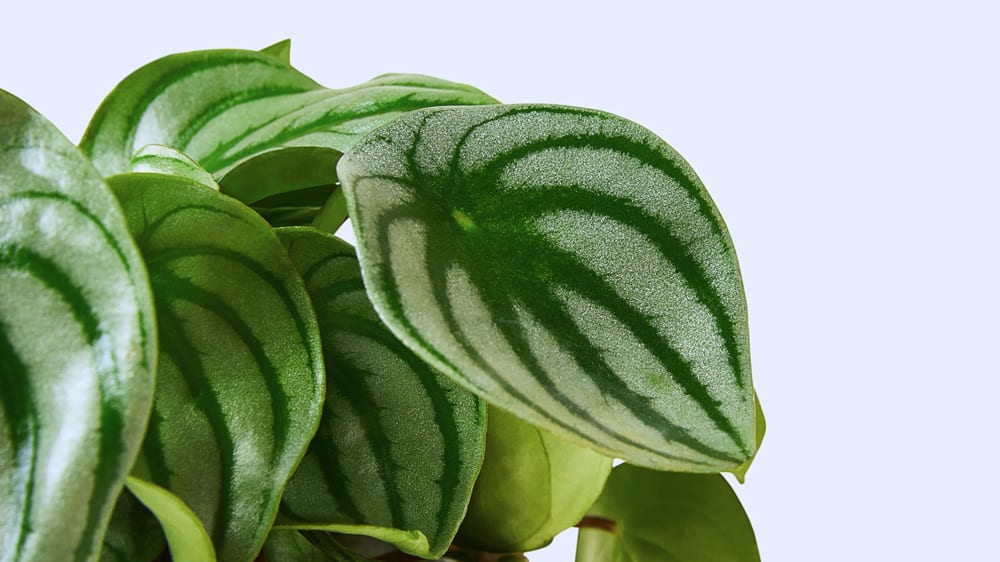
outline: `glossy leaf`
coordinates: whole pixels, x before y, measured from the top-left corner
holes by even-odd
[[[760,558],[751,525],[737,497],[722,475],[667,473],[621,464],[613,470],[602,495],[587,514],[606,528],[584,525],[578,536],[577,562],[644,562],[666,560],[681,562],[759,562]]]
[[[289,484],[283,500],[281,525],[371,536],[395,544],[400,550],[422,557],[438,557],[446,551],[460,524],[483,458],[485,423],[485,404],[447,378],[438,374],[397,340],[381,322],[367,298],[353,247],[336,238],[307,227],[277,230],[295,266],[304,279],[318,317],[328,375],[327,394],[321,426],[300,467]]]
[[[128,172],[140,172],[159,173],[186,177],[213,189],[220,190],[219,186],[211,175],[183,153],[166,146],[153,144],[141,148],[131,159]]]
[[[713,473],[740,465],[754,452],[754,403],[750,372],[745,301],[735,253],[722,219],[696,175],[682,158],[653,133],[619,117],[597,111],[559,106],[512,105],[475,108],[444,108],[413,112],[369,136],[341,159],[337,169],[344,186],[368,293],[386,324],[425,360],[490,402],[542,428],[615,457],[650,467]]]
[[[119,84],[98,109],[80,145],[104,175],[122,172],[136,150],[147,144],[163,144],[185,153],[220,180],[230,171],[260,155],[276,150],[284,163],[284,174],[295,175],[304,172],[294,148],[325,149],[335,158],[371,130],[410,110],[433,106],[497,103],[492,98],[468,86],[424,76],[397,74],[381,76],[358,86],[342,89],[326,89],[288,65],[288,44],[283,41],[260,52],[236,50],[197,51],[168,56],[142,67]],[[262,189],[252,182],[223,182],[226,192],[246,202]],[[313,185],[333,185],[337,180],[333,174]],[[296,189],[296,181],[283,188]]]
[[[166,489],[130,475],[127,481],[127,486],[130,492],[152,512],[156,515],[161,524],[170,549],[172,562],[215,562],[216,558],[212,542],[199,519],[183,501]]]
[[[146,260],[153,289],[160,335],[160,363],[156,398],[142,457],[149,480],[181,497],[202,520],[222,561],[251,561],[260,548],[274,519],[283,488],[300,460],[318,425],[324,392],[324,377],[318,328],[305,288],[268,224],[239,202],[186,178],[156,174],[124,174],[108,179],[124,208],[129,225]]]
[[[93,167],[55,127],[16,97],[0,90],[0,366],[0,561],[78,560],[95,560],[115,501],[137,453],[148,418],[154,381],[156,350],[155,327],[147,275],[116,201]]]

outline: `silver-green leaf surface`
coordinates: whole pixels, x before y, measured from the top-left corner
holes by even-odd
[[[128,231],[119,205],[92,165],[55,127],[16,97],[0,90],[0,561],[83,561],[96,559],[115,500],[137,453],[149,415],[155,375],[156,334],[148,279],[141,259]]]
[[[236,167],[268,152],[300,147],[327,149],[334,159],[366,133],[408,111],[431,106],[497,103],[494,99],[472,87],[426,76],[402,74],[383,75],[357,86],[341,89],[326,89],[291,67],[288,60],[288,45],[284,41],[261,51],[213,50],[175,54],[150,63],[127,77],[113,90],[95,114],[80,146],[105,176],[123,172],[135,152],[146,144],[162,144],[185,153],[220,180]],[[226,192],[244,201],[244,192],[253,197],[261,188],[249,182],[224,182]],[[295,175],[300,168],[295,151],[284,151],[278,157],[288,157],[286,172]],[[337,180],[333,175],[315,185],[332,184]]]
[[[178,495],[202,521],[222,561],[247,562],[256,556],[273,521],[284,486],[300,460],[318,425],[325,388],[318,326],[306,290],[271,228],[258,216],[237,201],[188,178],[155,174],[124,174],[109,178],[148,266],[161,338],[156,396],[138,474]]]
[[[442,108],[413,112],[371,134],[342,158],[337,168],[344,187],[367,289],[382,318],[398,337],[431,364],[490,402],[540,427],[613,456],[652,468],[713,473],[740,465],[754,453],[754,399],[750,371],[745,299],[735,252],[721,217],[692,168],[666,143],[639,125],[603,112],[562,106],[511,105],[486,107]]]
[[[309,228],[284,228],[277,231],[312,298],[320,326],[327,369],[327,395],[321,427],[283,497],[281,525],[371,536],[395,544],[402,552],[434,559],[445,553],[460,525],[482,462],[486,419],[484,402],[436,372],[393,336],[379,319],[366,296],[354,248],[331,235]]]

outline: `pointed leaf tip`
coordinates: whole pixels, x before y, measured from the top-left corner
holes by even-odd
[[[284,39],[260,50],[261,53],[272,56],[287,64],[290,64],[290,57],[291,39]]]

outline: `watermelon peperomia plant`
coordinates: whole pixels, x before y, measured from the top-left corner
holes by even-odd
[[[722,218],[692,168],[658,136],[620,117],[590,109],[536,104],[504,105],[473,87],[419,75],[385,75],[345,90],[324,88],[290,66],[286,41],[260,51],[218,50],[168,55],[125,78],[99,107],[78,148],[20,99],[0,93],[0,561],[197,561],[520,560],[572,525],[580,527],[577,561],[760,560],[750,523],[721,472],[743,476],[763,437],[764,422],[751,381],[745,298],[734,249]],[[332,235],[349,217],[358,248]]]

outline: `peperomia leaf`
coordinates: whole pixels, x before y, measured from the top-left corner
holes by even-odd
[[[215,190],[220,190],[219,186],[211,175],[183,153],[166,146],[153,144],[140,148],[132,158],[129,165],[129,172],[141,172],[158,173],[187,177]]]
[[[562,106],[514,105],[473,108],[443,108],[414,112],[370,135],[341,159],[338,169],[345,191],[367,289],[382,318],[395,334],[427,361],[479,395],[535,425],[618,458],[653,468],[713,473],[740,465],[754,452],[754,402],[750,371],[745,301],[737,261],[727,230],[702,184],[686,162],[662,140],[636,124],[603,112]]]
[[[156,398],[143,452],[140,475],[178,495],[199,517],[214,542],[220,561],[249,561],[257,554],[275,516],[281,493],[317,428],[324,394],[324,377],[318,327],[305,289],[274,233],[262,219],[240,203],[187,178],[155,174],[123,174],[108,179],[122,204],[130,227],[146,261],[153,290],[160,335],[160,356]]]
[[[175,562],[215,562],[216,558],[212,542],[199,519],[183,501],[168,490],[130,475],[127,480],[127,486],[130,492],[151,511],[155,514],[161,525],[170,548],[171,560]]]
[[[55,127],[16,97],[0,90],[0,426],[0,561],[83,561],[96,559],[115,499],[138,452],[149,414],[155,374],[156,332],[146,272],[115,199],[92,166]]]
[[[101,562],[152,562],[166,549],[166,539],[163,533],[162,527],[154,515],[126,489],[119,496],[104,538],[100,558]]]
[[[760,558],[752,528],[739,500],[722,475],[667,473],[621,464],[613,470],[603,493],[591,509],[579,533],[576,562],[643,562],[665,560],[678,561],[759,562]]]
[[[288,45],[282,42],[260,52],[236,50],[197,51],[169,56],[142,67],[119,84],[98,109],[80,145],[102,173],[109,175],[125,171],[134,152],[146,144],[163,144],[185,153],[222,182],[224,192],[250,204],[264,192],[281,192],[337,183],[333,166],[309,169],[296,148],[323,149],[333,161],[366,133],[408,111],[433,106],[497,103],[493,99],[472,87],[425,76],[397,74],[381,76],[358,86],[333,90],[321,86],[288,65]],[[272,150],[268,166],[278,160],[285,176],[296,180],[274,185],[249,173],[226,181],[227,173]],[[329,175],[314,179],[312,185],[301,186],[301,181],[325,170]]]
[[[321,427],[283,497],[281,525],[371,536],[395,544],[400,550],[422,557],[438,558],[447,550],[463,517],[483,457],[485,424],[485,403],[436,372],[398,341],[379,319],[368,300],[353,247],[335,237],[310,228],[286,228],[277,231],[312,298],[320,326],[327,369],[327,395]]]
[[[730,471],[742,485],[745,481],[746,474],[756,457],[765,436],[766,430],[766,421],[759,399],[755,394],[755,441],[757,449],[751,458],[741,465]]]

